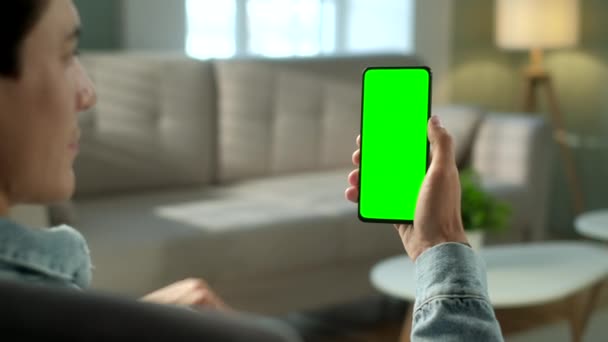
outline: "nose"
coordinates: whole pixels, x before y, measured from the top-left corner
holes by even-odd
[[[77,104],[76,104],[78,112],[83,112],[89,109],[95,105],[97,101],[97,96],[95,88],[91,80],[79,61],[77,61],[78,65],[77,66]]]

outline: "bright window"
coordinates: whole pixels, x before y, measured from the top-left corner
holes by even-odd
[[[231,0],[188,0],[186,3],[186,8],[188,20],[188,31],[186,41],[186,51],[188,55],[195,56],[199,58],[222,57],[229,57],[235,55],[236,51],[236,16],[235,18],[236,10],[235,1]]]
[[[379,52],[403,51],[408,52],[412,51],[414,14],[413,1],[377,0],[372,1],[366,0],[348,0],[350,8],[348,12],[347,41],[346,50],[355,53],[363,53],[372,51]]]
[[[315,55],[321,53],[321,42],[319,38],[322,34],[321,5],[319,1],[301,0],[286,1],[282,0],[249,0],[247,6],[249,42],[249,50],[250,54],[273,56],[304,55]]]
[[[255,55],[271,57],[328,55],[333,54],[354,54],[380,52],[412,52],[413,48],[414,0],[221,0],[186,0],[186,8],[188,20],[187,54],[197,58],[205,58]]]

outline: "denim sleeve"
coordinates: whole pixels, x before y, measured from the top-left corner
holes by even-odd
[[[419,256],[416,261],[416,279],[417,283],[416,298],[414,308],[411,341],[504,341],[493,309],[489,301],[484,263],[474,252],[471,248],[459,243],[446,243],[431,248]]]

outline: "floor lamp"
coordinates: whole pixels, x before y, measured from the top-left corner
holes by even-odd
[[[543,50],[570,47],[576,45],[578,38],[578,28],[579,8],[577,0],[496,0],[496,38],[498,46],[505,49],[522,50],[530,50],[530,63],[524,73],[525,84],[523,110],[527,112],[536,111],[538,100],[538,92],[542,91],[546,97],[554,136],[558,145],[563,167],[567,178],[569,189],[571,193],[575,212],[579,214],[584,211],[585,205],[582,188],[576,169],[572,151],[565,138],[565,131],[561,112],[550,74],[546,70],[543,65]]]

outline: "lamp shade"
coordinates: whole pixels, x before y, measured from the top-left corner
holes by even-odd
[[[496,0],[496,40],[499,47],[507,49],[549,49],[569,47],[577,44],[579,25],[579,9],[578,0]]]

